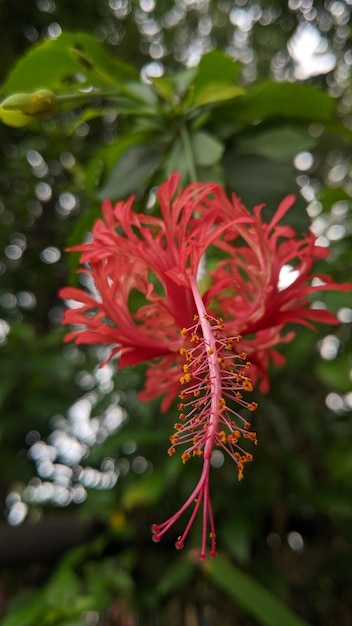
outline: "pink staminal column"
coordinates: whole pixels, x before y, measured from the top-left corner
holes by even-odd
[[[193,456],[203,457],[203,468],[197,485],[182,507],[165,522],[152,527],[154,541],[159,541],[191,504],[196,503],[183,533],[176,541],[176,548],[182,548],[198,511],[203,503],[202,519],[203,523],[200,558],[205,560],[208,531],[211,541],[210,556],[216,556],[216,544],[215,527],[209,487],[209,478],[212,453],[215,445],[223,447],[237,463],[240,480],[243,475],[243,463],[252,459],[252,455],[246,454],[244,450],[238,446],[237,441],[242,435],[256,442],[255,433],[248,433],[249,424],[240,414],[226,406],[225,396],[251,410],[256,409],[256,403],[248,403],[242,399],[241,390],[252,391],[252,385],[247,375],[248,363],[243,363],[247,356],[233,354],[233,344],[241,338],[227,338],[223,333],[224,327],[222,322],[207,313],[195,279],[189,276],[192,291],[197,311],[192,327],[181,331],[187,346],[180,349],[180,354],[186,358],[180,382],[185,387],[179,395],[181,401],[178,406],[180,412],[180,423],[175,424],[175,434],[170,437],[171,445],[168,451],[171,456],[176,452],[175,445],[184,444],[188,446],[181,457],[184,463]],[[240,363],[233,363],[236,356]],[[238,426],[238,421],[242,421],[243,427]],[[226,427],[226,433],[221,427]]]

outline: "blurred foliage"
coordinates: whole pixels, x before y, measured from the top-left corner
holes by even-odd
[[[194,487],[199,467],[167,456],[166,448],[176,409],[161,417],[158,403],[141,405],[136,397],[143,380],[143,367],[116,372],[111,365],[97,370],[100,350],[64,346],[58,288],[75,279],[77,257],[63,253],[67,246],[81,241],[98,215],[102,198],[118,199],[134,192],[141,208],[169,171],[179,170],[187,184],[192,167],[200,180],[217,180],[241,196],[248,207],[264,202],[269,216],[285,193],[295,192],[299,199],[288,219],[300,233],[309,225],[333,252],[320,269],[340,280],[350,280],[352,255],[351,200],[351,5],[347,2],[253,2],[170,2],[147,0],[85,0],[83,9],[68,1],[0,2],[3,57],[0,98],[1,137],[0,212],[0,376],[1,436],[0,612],[4,626],[114,626],[302,624],[329,626],[352,622],[351,385],[352,295],[326,293],[318,302],[337,311],[342,324],[321,336],[301,328],[294,342],[286,348],[287,365],[271,371],[271,391],[259,400],[256,428],[261,442],[244,482],[238,483],[230,462],[213,471],[212,489],[220,552],[218,559],[202,564],[197,560],[197,524],[183,553],[175,552],[171,535],[156,547],[150,539],[150,524],[172,513]],[[32,96],[44,89],[54,93],[56,114],[46,108],[32,109]],[[297,40],[308,34],[319,43],[315,53],[304,50],[305,65],[297,59]],[[80,529],[74,536],[72,521],[65,522],[68,511]]]

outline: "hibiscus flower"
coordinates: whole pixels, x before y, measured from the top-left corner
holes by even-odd
[[[280,366],[285,360],[277,347],[294,339],[294,331],[284,329],[289,324],[337,323],[336,317],[327,310],[311,308],[310,294],[327,289],[349,290],[350,285],[336,283],[327,276],[313,273],[314,261],[328,256],[328,249],[317,245],[312,231],[300,238],[291,227],[279,223],[294,203],[294,196],[286,196],[269,223],[264,222],[259,205],[251,214],[234,194],[230,199],[217,183],[194,183],[183,189],[178,189],[180,176],[174,173],[158,190],[160,217],[133,211],[133,197],[114,206],[108,200],[102,204],[102,216],[93,227],[91,240],[71,249],[81,253],[82,272],[88,275],[92,292],[70,286],[61,290],[60,295],[72,305],[65,312],[63,323],[74,327],[65,339],[80,344],[97,344],[110,346],[109,358],[117,355],[119,368],[144,362],[148,364],[144,389],[139,396],[144,402],[163,395],[161,409],[165,413],[178,396],[179,421],[175,424],[168,451],[172,456],[181,445],[183,463],[193,456],[202,458],[203,465],[199,482],[179,511],[164,523],[153,526],[154,541],[158,541],[189,507],[193,506],[189,521],[175,545],[181,547],[202,504],[203,526],[200,556],[205,559],[208,534],[211,540],[210,555],[215,556],[215,528],[209,489],[210,463],[214,445],[224,449],[234,460],[241,481],[245,463],[252,460],[252,454],[246,450],[246,440],[257,443],[256,434],[250,430],[249,417],[258,405],[248,396],[258,380],[262,392],[268,389],[268,367],[271,361]],[[293,278],[289,284],[281,285],[282,270],[291,268]]]

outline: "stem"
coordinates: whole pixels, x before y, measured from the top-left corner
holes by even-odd
[[[196,169],[193,152],[188,131],[185,124],[182,121],[179,125],[179,128],[184,150],[189,171],[190,182],[197,182],[198,179]]]
[[[85,93],[83,92],[76,93],[72,93],[56,94],[55,96],[57,101],[61,103],[72,101],[78,101],[78,102],[95,98],[103,97],[109,98],[109,97],[113,98],[120,94],[120,92],[116,90],[107,90],[105,91],[93,91]]]

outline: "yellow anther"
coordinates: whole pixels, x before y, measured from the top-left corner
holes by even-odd
[[[219,438],[221,443],[226,443],[227,439],[227,437],[225,431],[223,431],[223,430],[219,432]]]
[[[243,383],[243,387],[245,391],[249,392],[253,391],[253,387],[252,383],[250,379],[244,379]]]
[[[249,403],[247,407],[250,412],[255,411],[258,407],[258,403],[256,402],[253,402]]]
[[[213,354],[214,354],[215,351],[214,348],[210,348],[207,352],[207,353],[209,356]]]
[[[227,439],[229,443],[231,443],[236,444],[240,438],[241,436],[241,434],[239,430],[235,430],[230,434],[228,435]]]
[[[258,440],[257,441],[257,436],[255,432],[244,432],[243,434],[244,438],[248,439],[252,441],[256,444],[257,444]]]
[[[168,452],[167,450],[169,456],[171,456],[175,454],[176,452],[176,451],[175,447],[172,446],[168,448]]]
[[[188,329],[184,327],[184,328],[181,329],[180,333],[184,336],[186,336],[188,331]]]
[[[184,452],[181,456],[182,462],[185,463],[191,458],[191,456],[188,452]]]
[[[195,447],[193,451],[193,455],[199,457],[203,456],[203,450],[199,449],[201,448]]]
[[[226,406],[226,402],[224,398],[222,398],[224,397],[220,398],[219,403],[219,408],[220,412],[221,412],[225,411],[227,407]]]

